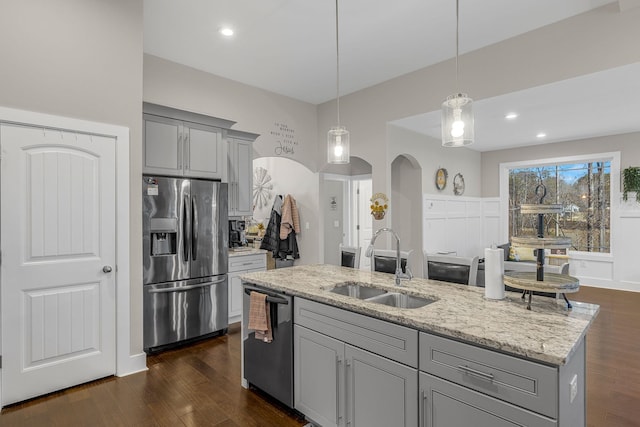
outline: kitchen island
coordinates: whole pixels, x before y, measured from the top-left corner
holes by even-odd
[[[468,421],[475,425],[584,425],[584,356],[585,334],[598,312],[598,306],[576,302],[571,312],[551,298],[537,298],[529,312],[519,293],[510,293],[501,301],[485,300],[484,289],[416,278],[403,282],[401,287],[395,286],[392,275],[328,265],[311,265],[242,275],[243,281],[294,296],[295,407],[320,425],[367,425],[363,420],[384,425],[384,416],[393,413],[389,409],[376,413],[382,402],[402,397],[396,406],[405,412],[394,414],[395,425],[419,425],[436,426]],[[333,292],[334,287],[350,283],[393,293],[399,292],[433,302],[418,308],[400,308]],[[317,366],[323,366],[322,350],[334,345],[335,373],[310,368],[310,359],[318,355]],[[332,403],[312,401],[323,398],[312,389],[325,387]],[[397,373],[380,379],[385,385],[376,390],[374,372]],[[392,365],[372,371],[372,357]],[[392,379],[403,378],[394,392]],[[364,366],[369,366],[366,377],[358,380],[358,373],[365,373]],[[325,385],[322,379],[333,379]]]

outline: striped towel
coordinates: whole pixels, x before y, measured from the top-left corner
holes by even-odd
[[[255,338],[263,341],[269,343],[273,340],[270,318],[270,305],[266,300],[267,295],[259,292],[252,291],[250,297],[250,303],[248,329],[255,330]]]

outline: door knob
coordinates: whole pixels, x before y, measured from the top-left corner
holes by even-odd
[[[108,273],[112,272],[112,267],[107,265],[105,266],[104,266],[102,270],[104,273]]]

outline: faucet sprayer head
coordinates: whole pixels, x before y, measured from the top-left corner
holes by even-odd
[[[370,244],[367,248],[365,252],[365,256],[371,258],[373,254],[374,248],[373,244]]]

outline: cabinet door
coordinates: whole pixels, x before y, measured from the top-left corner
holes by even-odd
[[[418,370],[346,344],[345,349],[347,388],[347,424],[356,427],[385,427],[389,426],[400,427],[416,426],[418,422],[418,407],[417,403],[418,381]]]
[[[240,317],[242,313],[242,282],[239,276],[245,272],[237,272],[235,273],[229,273],[228,276],[229,289],[228,296],[228,311],[229,323],[240,320]]]
[[[184,176],[214,179],[223,179],[223,162],[226,158],[226,154],[222,139],[222,134],[220,129],[209,126],[191,123],[186,123],[183,131],[185,163],[184,168]]]
[[[294,324],[294,396],[295,408],[314,422],[325,427],[344,425],[343,413],[344,387],[342,368],[344,361],[344,343],[305,328]]]
[[[463,426],[486,427],[514,427],[518,426],[539,427],[546,427],[557,426],[556,421],[458,385],[421,372],[420,377],[421,409],[421,427],[456,427]]]
[[[182,149],[182,122],[177,120],[151,115],[144,115],[144,173],[169,175],[174,176],[181,176],[183,164]]]
[[[252,201],[252,143],[248,141],[236,139],[229,139],[228,144],[228,171],[229,193],[229,216],[246,216],[251,215],[253,210]]]
[[[236,140],[236,150],[237,154],[236,159],[237,163],[235,166],[236,170],[235,174],[236,180],[236,215],[241,216],[245,216],[252,215],[252,183],[253,179],[252,168],[252,143],[246,141]]]
[[[228,311],[229,323],[234,323],[241,320],[243,308],[243,288],[240,276],[244,274],[261,271],[265,271],[265,267],[260,267],[241,271],[228,273],[229,282],[228,303]]]

